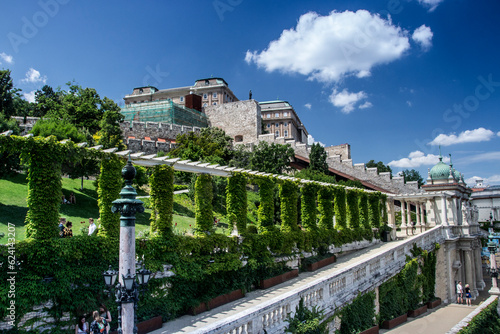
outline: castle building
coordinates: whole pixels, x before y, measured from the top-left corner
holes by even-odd
[[[201,96],[201,107],[204,108],[208,106],[217,105],[237,101],[238,99],[228,86],[227,82],[222,78],[203,78],[195,81],[194,85],[190,86],[179,87],[159,90],[155,87],[149,86],[134,88],[133,93],[124,97],[125,106],[131,104],[170,100],[178,105],[185,106],[190,108],[197,109],[189,105],[189,101],[186,101],[186,96],[192,94]]]
[[[496,222],[500,221],[500,185],[487,186],[483,185],[483,180],[476,180],[476,185],[472,189],[471,202],[476,205],[479,211],[479,222]]]
[[[293,140],[300,143],[307,143],[308,133],[304,125],[301,121],[291,104],[286,101],[277,100],[275,101],[269,101],[259,102],[262,118],[263,130],[278,137],[283,137],[287,140]]]

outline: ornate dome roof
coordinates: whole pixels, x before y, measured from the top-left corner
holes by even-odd
[[[439,159],[440,161],[430,170],[429,174],[432,180],[441,180],[448,179],[448,178],[450,174],[450,166],[446,164],[442,161],[442,156],[440,156]]]

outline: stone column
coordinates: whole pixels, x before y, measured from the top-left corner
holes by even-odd
[[[409,232],[407,228],[407,235],[409,235],[413,234],[413,224],[411,218],[411,202],[408,201],[407,204],[407,224],[409,228]]]
[[[475,289],[475,282],[474,277],[475,272],[474,271],[475,269],[473,265],[473,261],[472,250],[470,249],[466,249],[465,251],[464,249],[465,275],[465,282],[463,282],[465,287],[465,284],[469,284],[471,291],[471,293],[475,296],[478,294],[477,289]]]
[[[483,277],[482,261],[481,254],[481,249],[480,247],[481,245],[479,241],[479,247],[476,247],[474,251],[475,253],[475,258],[476,278],[476,286],[479,290],[483,290],[485,286],[485,283]]]
[[[447,199],[446,196],[443,196],[442,199],[442,212],[441,217],[442,225],[447,226],[449,225],[448,222],[447,203]]]
[[[431,199],[427,199],[426,203],[427,209],[427,213],[428,223],[426,226],[427,228],[431,228],[435,226],[436,226],[436,212],[435,207],[436,203],[436,199],[434,197]]]
[[[405,209],[406,203],[404,199],[402,199],[400,200],[401,204],[401,230],[400,235],[405,236],[407,235],[407,229],[406,212],[406,207]]]
[[[392,228],[391,233],[391,239],[394,240],[396,239],[396,230],[395,213],[394,200],[392,199],[388,199],[386,203],[388,220],[388,226]]]

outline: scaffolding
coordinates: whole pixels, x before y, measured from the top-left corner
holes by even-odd
[[[209,123],[208,117],[204,113],[176,104],[171,100],[164,100],[160,101],[147,102],[128,104],[121,108],[121,112],[125,117],[125,121],[154,122],[163,122],[173,124],[198,127],[208,127]]]

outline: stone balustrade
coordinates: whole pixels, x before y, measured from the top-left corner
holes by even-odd
[[[423,249],[432,250],[436,243],[443,243],[445,239],[442,226],[437,226],[421,234],[409,238],[403,242],[395,243],[393,248],[388,249],[372,256],[364,258],[358,262],[334,272],[330,277],[321,277],[314,281],[303,285],[298,288],[276,297],[266,302],[247,309],[243,312],[227,317],[217,322],[208,324],[192,333],[231,334],[236,333],[247,334],[274,333],[283,333],[288,323],[285,321],[289,312],[294,312],[301,298],[308,307],[315,306],[324,310],[326,318],[332,315],[339,309],[353,300],[359,292],[372,290],[399,272],[404,266],[406,262],[406,255],[409,255],[414,244]]]

